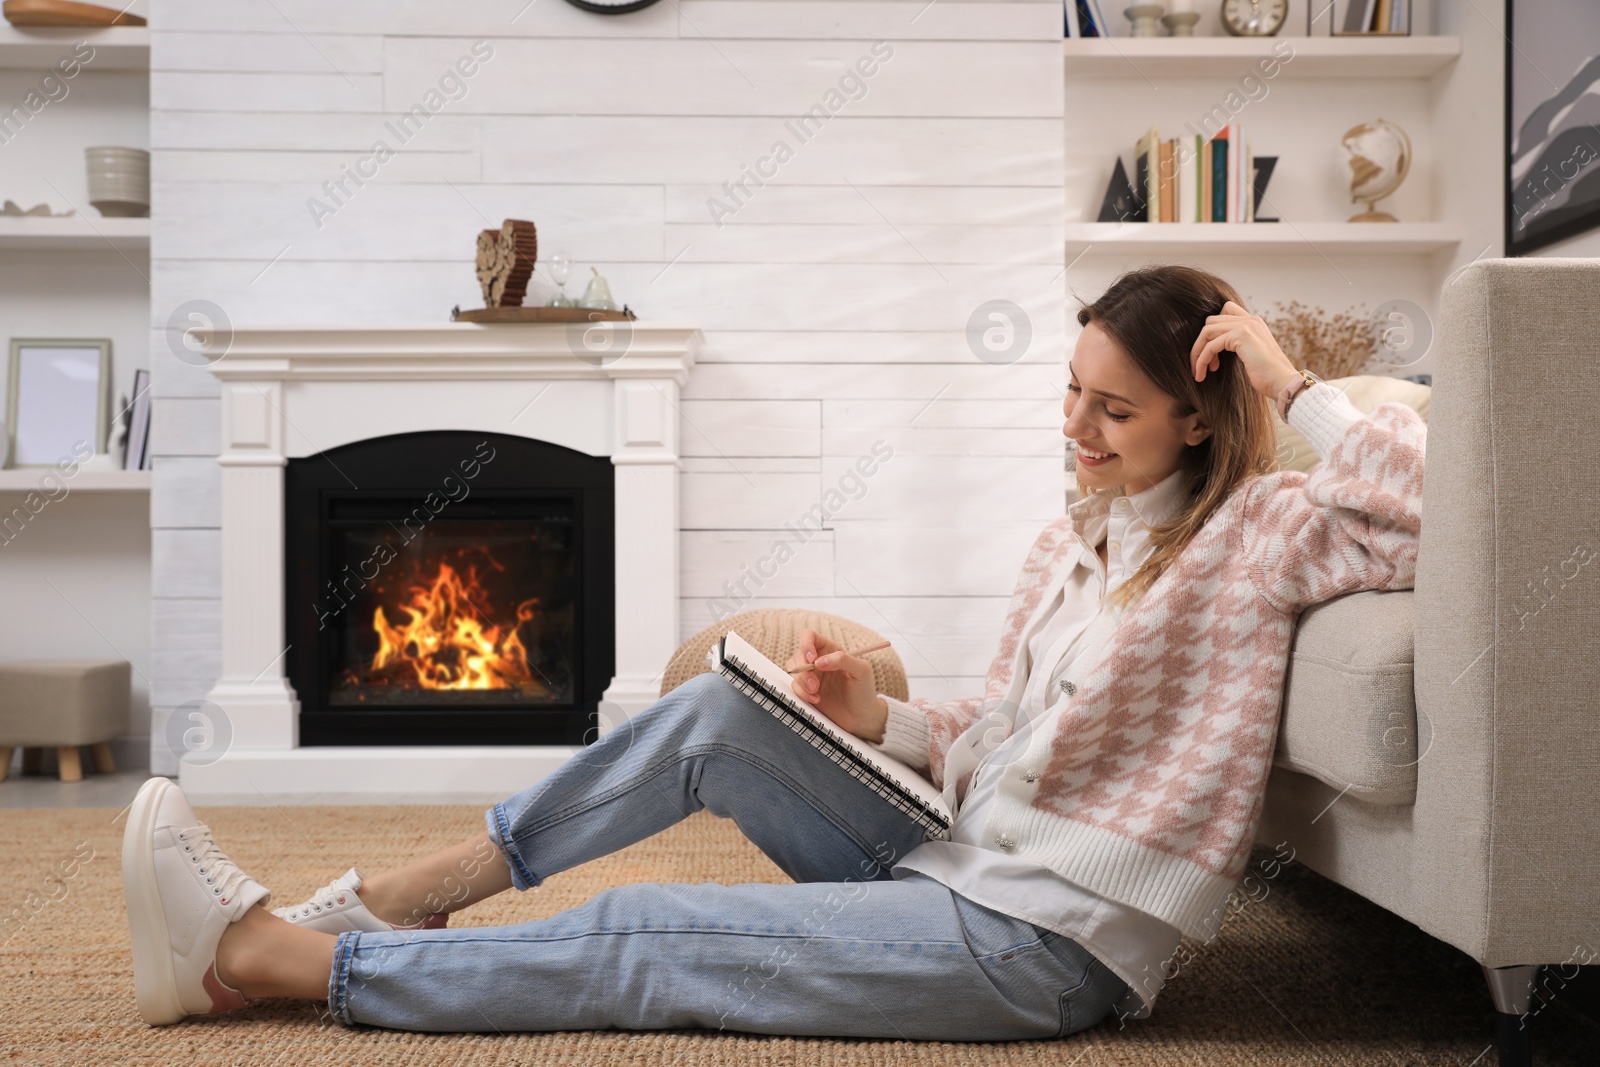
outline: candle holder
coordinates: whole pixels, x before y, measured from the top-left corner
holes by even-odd
[[[1131,26],[1130,37],[1158,37],[1157,20],[1165,11],[1163,4],[1150,4],[1136,4],[1125,10],[1125,16],[1130,20]]]
[[[1170,13],[1162,16],[1160,22],[1168,28],[1172,37],[1194,37],[1193,29],[1200,17],[1199,13],[1192,11],[1184,11]]]

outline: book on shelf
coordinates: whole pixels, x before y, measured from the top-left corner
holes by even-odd
[[[1094,38],[1107,36],[1106,25],[1093,0],[1063,0],[1066,13],[1066,28],[1068,37]]]
[[[1162,222],[1178,222],[1178,203],[1173,195],[1178,187],[1178,163],[1172,150],[1179,146],[1177,141],[1162,141],[1162,150],[1160,150],[1160,186],[1162,186]]]
[[[1159,222],[1158,184],[1159,176],[1156,170],[1157,157],[1156,146],[1157,135],[1155,127],[1151,127],[1135,146],[1134,190],[1137,207],[1135,221]]]
[[[1086,0],[1088,8],[1092,14],[1092,18],[1095,29],[1095,36],[1102,37],[1112,37],[1111,25],[1106,18],[1100,0]]]
[[[1210,208],[1212,222],[1227,222],[1227,165],[1229,145],[1226,137],[1227,127],[1211,140],[1211,180],[1212,186]]]
[[[151,469],[149,450],[150,402],[150,375],[148,370],[140,369],[135,371],[133,385],[133,398],[130,403],[131,413],[123,460],[123,470],[140,470]]]
[[[1266,182],[1257,179],[1256,159],[1242,123],[1232,122],[1219,129],[1210,140],[1202,134],[1189,134],[1162,140],[1156,127],[1151,127],[1135,142],[1130,190],[1134,208],[1120,220],[1159,223],[1220,222],[1247,223],[1256,221],[1256,203]],[[1263,157],[1275,164],[1278,157]],[[1101,222],[1107,212],[1102,204]]]
[[[948,839],[953,816],[939,788],[907,764],[848,732],[792,692],[792,676],[732,630],[713,644],[706,657],[707,663],[762,707],[806,740],[820,759],[828,759],[922,827],[925,840]]]

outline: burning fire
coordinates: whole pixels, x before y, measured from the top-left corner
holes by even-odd
[[[411,669],[420,688],[435,690],[479,690],[515,688],[528,692],[549,693],[529,672],[527,651],[519,635],[519,627],[538,613],[538,597],[523,600],[516,609],[517,625],[504,630],[491,622],[485,623],[476,604],[489,604],[489,598],[478,579],[476,567],[469,567],[464,579],[447,563],[439,563],[439,573],[428,586],[412,586],[410,602],[397,607],[410,618],[398,626],[390,625],[384,607],[375,608],[373,627],[381,644],[370,666],[373,673]]]

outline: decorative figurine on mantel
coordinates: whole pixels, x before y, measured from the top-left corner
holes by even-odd
[[[613,320],[635,320],[635,314],[625,306],[617,310],[603,279],[596,273],[580,307],[571,302],[543,307],[524,307],[523,302],[537,259],[537,238],[535,224],[528,220],[506,219],[499,230],[487,229],[478,232],[476,250],[476,275],[481,287],[485,306],[481,309],[462,311],[459,305],[451,309],[451,321],[486,322],[591,322]]]
[[[537,256],[536,225],[526,220],[506,219],[499,230],[487,229],[480,231],[477,241],[476,268],[486,307],[518,307],[522,305],[528,280],[532,275]]]
[[[1393,194],[1408,173],[1412,150],[1408,135],[1398,126],[1380,118],[1374,122],[1360,124],[1346,131],[1341,140],[1351,173],[1350,186],[1353,203],[1365,204],[1366,210],[1351,217],[1349,222],[1398,222],[1392,214],[1375,210],[1376,202]]]

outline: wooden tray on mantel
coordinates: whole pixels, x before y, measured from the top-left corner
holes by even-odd
[[[543,322],[574,323],[608,321],[636,321],[636,314],[626,307],[619,311],[572,307],[490,307],[463,311],[458,308],[452,308],[451,321],[460,321],[486,323],[510,323]]]

